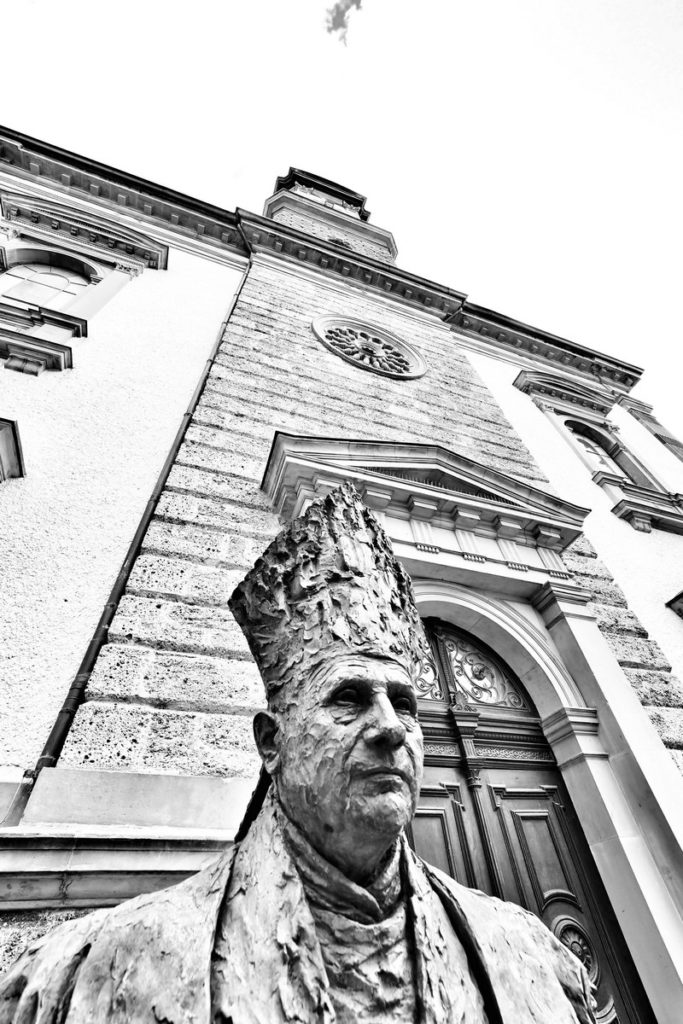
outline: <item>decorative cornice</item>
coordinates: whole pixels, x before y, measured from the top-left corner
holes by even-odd
[[[151,225],[157,223],[183,236],[200,239],[244,256],[246,252],[237,227],[235,214],[147,180],[0,126],[0,169],[6,168],[18,177],[48,184],[67,198],[72,194],[137,217]]]
[[[168,261],[168,247],[141,233],[131,231],[105,219],[86,215],[69,207],[16,193],[1,192],[0,205],[3,217],[23,233],[56,242],[66,243],[69,248],[74,246],[107,262],[115,262],[123,259],[126,264],[138,263],[151,269],[166,269]]]
[[[620,390],[629,390],[639,379],[643,372],[640,368],[505,316],[496,312],[465,301],[462,306],[449,320],[452,325],[465,334],[493,348],[502,348],[527,354],[539,361],[545,360],[594,378]]]
[[[42,326],[58,327],[70,331],[73,337],[87,337],[87,320],[55,310],[28,303],[24,303],[15,305],[0,298],[0,327],[11,326],[26,330]]]
[[[575,412],[578,407],[584,414],[586,410],[597,413],[602,417],[606,416],[616,402],[616,394],[598,384],[589,386],[577,379],[541,370],[537,371],[522,370],[513,383],[516,388],[535,399],[539,403],[546,403],[560,411]]]
[[[420,495],[420,518],[430,518],[442,512],[450,512],[455,505],[464,509],[470,503],[486,509],[496,532],[506,539],[518,538],[521,527],[515,520],[526,516],[525,530],[542,546],[561,549],[578,536],[588,510],[568,502],[548,492],[438,445],[297,436],[278,431],[275,435],[261,487],[272,496],[279,493],[281,512],[286,516],[299,513],[285,499],[283,474],[287,467],[307,463],[327,466],[331,470],[342,468],[356,474],[376,489],[383,479],[382,492],[402,493]],[[469,523],[481,530],[480,517],[468,518]]]
[[[238,208],[237,215],[245,244],[252,253],[271,253],[293,262],[312,266],[326,273],[360,285],[367,290],[374,291],[393,297],[410,306],[429,310],[442,319],[449,317],[461,306],[465,298],[464,294],[401,270],[391,265],[354,253],[269,219]]]
[[[6,128],[0,127],[0,171],[4,167],[19,179],[44,183],[67,198],[72,195],[135,217],[152,226],[157,225],[187,239],[196,240],[243,258],[253,251],[280,253],[287,260],[302,262],[418,308],[429,309],[452,324],[459,333],[489,347],[525,352],[610,384],[619,391],[627,391],[639,378],[643,370],[468,302],[464,294],[362,256],[358,256],[244,211],[233,213],[162,186]],[[290,174],[278,180],[276,188],[284,187],[291,178],[314,187],[338,190],[340,199],[355,206],[362,221],[367,218],[364,196],[308,173],[291,168]],[[257,242],[248,236],[263,233]]]

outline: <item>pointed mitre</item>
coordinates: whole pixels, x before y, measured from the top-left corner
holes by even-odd
[[[431,655],[415,602],[410,578],[393,554],[389,540],[373,513],[364,505],[353,485],[346,484],[312,503],[303,514],[282,530],[231,595],[229,606],[246,637],[261,674],[270,700],[295,672],[311,667],[333,654],[356,653],[393,659],[406,667],[416,683],[431,664]]]

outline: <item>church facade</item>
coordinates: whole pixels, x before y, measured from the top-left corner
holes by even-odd
[[[642,370],[474,304],[463,293],[400,269],[393,235],[372,223],[362,194],[295,168],[279,179],[261,214],[220,209],[3,128],[0,132],[0,509],[3,576],[0,924],[6,955],[59,919],[173,883],[207,863],[234,838],[258,771],[250,717],[265,701],[258,674],[226,603],[231,591],[283,524],[339,484],[350,481],[380,518],[412,580],[434,653],[435,669],[421,680],[420,706],[425,738],[425,785],[410,839],[419,854],[463,883],[528,907],[581,957],[597,987],[600,1022],[676,1022],[683,997],[683,692],[675,673],[683,673],[683,446],[632,393]]]

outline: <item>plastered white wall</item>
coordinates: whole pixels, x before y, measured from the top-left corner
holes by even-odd
[[[241,277],[238,271],[195,255],[172,250],[167,271],[147,271],[130,281],[89,323],[89,338],[74,341],[74,370],[44,373],[38,378],[0,368],[0,416],[18,420],[27,477],[0,485],[0,765],[34,766],[87,647]]]
[[[592,482],[590,472],[562,433],[554,428],[547,414],[536,407],[529,397],[512,386],[521,366],[478,353],[468,353],[469,358],[546,474],[552,486],[561,497],[592,510],[585,521],[585,533],[625,594],[629,605],[651,635],[661,646],[678,676],[683,678],[683,622],[665,603],[683,589],[683,536],[655,530],[648,534],[639,532],[610,512],[613,503],[601,488]],[[608,418],[620,428],[621,439],[634,455],[661,480],[664,487],[674,492],[683,492],[683,465],[623,408],[617,406]]]

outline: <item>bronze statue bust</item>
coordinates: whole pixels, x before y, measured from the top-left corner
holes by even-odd
[[[531,913],[457,884],[416,857],[403,834],[414,813],[422,771],[422,743],[414,684],[430,655],[407,575],[395,558],[380,525],[349,486],[315,503],[277,537],[232,596],[230,605],[247,638],[264,680],[269,710],[256,715],[254,730],[264,771],[233,850],[212,866],[179,885],[67,923],[27,949],[0,984],[0,1024],[77,1024],[118,1021],[214,1024],[352,1024],[443,1024],[592,1024],[590,984],[582,965]]]

